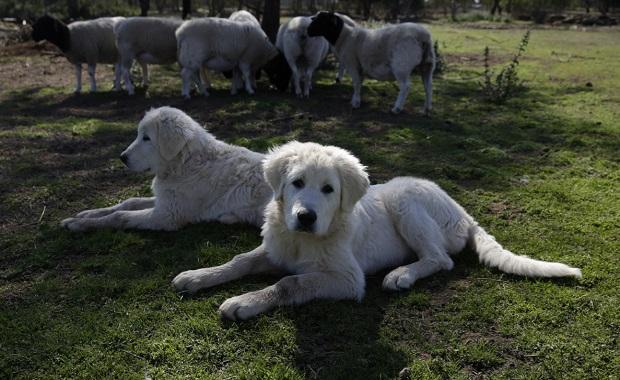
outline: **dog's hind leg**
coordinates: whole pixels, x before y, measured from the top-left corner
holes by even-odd
[[[173,279],[172,283],[178,291],[183,292],[194,293],[199,290],[211,287],[235,280],[250,274],[281,273],[281,270],[267,258],[267,253],[262,245],[252,251],[237,255],[230,261],[222,265],[214,267],[186,271],[179,274]]]
[[[123,210],[140,210],[144,209],[153,208],[155,204],[155,197],[142,197],[140,198],[130,198],[114,206],[103,208],[82,211],[75,216],[77,218],[97,218],[105,216],[110,214],[116,211]]]
[[[445,242],[440,228],[436,223],[434,219],[430,217],[422,207],[413,207],[402,215],[397,226],[401,235],[412,250],[416,252],[419,260],[411,264],[399,267],[387,274],[383,282],[383,288],[387,290],[401,290],[410,288],[418,279],[427,277],[441,270],[451,270],[454,264],[447,252],[445,246]]]

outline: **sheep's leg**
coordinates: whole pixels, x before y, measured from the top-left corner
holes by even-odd
[[[339,65],[336,79],[336,83],[340,83],[341,82],[344,75],[345,69],[344,63],[340,62]]]
[[[191,84],[193,81],[194,74],[194,70],[184,67],[181,71],[182,83],[183,81],[182,88],[182,95],[185,99],[189,99],[191,98],[190,93],[190,88]]]
[[[200,78],[204,85],[206,89],[204,95],[207,96],[208,94],[208,90],[212,88],[212,87],[206,66],[203,65],[200,70],[199,75],[200,73]]]
[[[95,92],[97,88],[96,85],[95,73],[96,69],[96,64],[88,64],[88,73],[90,81],[90,90],[91,92]]]
[[[204,83],[201,78],[200,71],[202,70],[198,70],[198,73],[195,73],[193,77],[194,81],[199,93],[202,95],[207,96],[209,95],[204,84]]]
[[[359,108],[361,104],[361,91],[363,79],[361,74],[358,70],[353,70],[350,74],[353,84],[354,93],[351,102],[352,108]]]
[[[232,71],[231,86],[231,95],[235,95],[238,93],[239,89],[243,88],[243,84],[242,75],[240,71],[236,66]]]
[[[115,77],[113,90],[117,91],[121,90],[121,74],[122,68],[121,70],[121,65],[117,63],[117,64],[114,65],[114,69]]]
[[[245,88],[248,93],[248,94],[253,95],[255,92],[253,88],[252,89],[251,74],[251,68],[249,64],[245,63],[239,63],[239,68],[241,71],[245,85]]]
[[[78,63],[79,64],[75,64],[76,85],[76,87],[74,93],[79,94],[81,91],[81,87],[82,87],[81,83],[82,69],[82,65]]]
[[[398,82],[399,88],[399,93],[396,101],[394,106],[391,111],[394,113],[400,113],[403,108],[408,94],[410,89],[411,81],[409,74],[399,73],[395,73],[395,76]]]
[[[422,73],[422,77],[425,93],[425,102],[423,111],[425,115],[429,116],[432,108],[432,81],[433,69],[431,65],[424,65]]]
[[[123,81],[125,85],[125,87],[129,95],[134,95],[134,87],[130,77],[130,71],[133,59],[128,59],[130,60],[125,60],[121,62],[121,66],[123,78]]]
[[[304,85],[304,95],[305,97],[309,97],[310,90],[312,89],[312,80],[314,68],[308,67],[305,72]]]
[[[142,86],[146,88],[149,84],[149,79],[148,64],[145,62],[139,62],[141,66],[142,74]]]
[[[291,66],[292,74],[293,78],[293,82],[295,93],[297,97],[301,97],[302,96],[302,92],[300,82],[301,82],[300,73],[298,69],[295,64],[295,66]]]
[[[257,73],[254,69],[251,74],[251,83],[252,87],[256,92],[257,88],[256,79]]]

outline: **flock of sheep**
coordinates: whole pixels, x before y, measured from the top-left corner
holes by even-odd
[[[313,73],[331,50],[340,61],[337,82],[346,70],[352,79],[354,92],[351,102],[354,109],[361,105],[361,89],[363,78],[368,77],[380,80],[396,80],[400,90],[391,112],[397,113],[402,110],[410,88],[411,74],[416,67],[421,74],[426,96],[423,112],[430,113],[432,98],[432,75],[435,64],[435,56],[430,33],[422,26],[411,23],[396,24],[377,29],[364,28],[345,15],[329,12],[320,12],[313,17],[298,16],[280,26],[275,46],[268,38],[253,15],[246,11],[236,11],[228,18],[199,18],[186,21],[172,18],[150,17],[113,17],[74,22],[67,25],[49,15],[42,16],[33,26],[33,37],[35,41],[47,40],[59,47],[70,62],[75,66],[77,94],[81,91],[82,64],[87,63],[91,91],[96,91],[95,69],[97,63],[115,64],[114,90],[121,90],[121,79],[129,95],[135,94],[130,75],[130,68],[135,60],[140,64],[142,71],[142,86],[148,86],[148,64],[167,64],[178,62],[181,68],[182,96],[190,99],[190,89],[194,84],[202,95],[207,95],[210,84],[207,70],[222,72],[231,79],[231,94],[243,89],[253,95],[256,88],[255,78],[262,69],[276,88],[284,92],[292,82],[295,94],[300,97],[308,97],[311,89]]]

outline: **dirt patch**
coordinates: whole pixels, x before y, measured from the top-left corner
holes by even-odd
[[[494,202],[489,205],[488,209],[489,213],[498,217],[505,220],[512,220],[518,218],[525,211],[515,206],[502,201],[497,201],[499,202]]]
[[[0,51],[0,88],[4,91],[8,89],[17,90],[28,88],[56,87],[75,86],[75,73],[73,67],[55,46],[47,42],[40,43],[26,42],[3,47]],[[112,85],[114,76],[112,65],[98,65],[96,74],[98,87],[105,88]],[[88,76],[84,66],[82,78],[83,91],[88,89]]]

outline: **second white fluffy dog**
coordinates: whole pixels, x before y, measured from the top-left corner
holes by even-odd
[[[249,274],[273,272],[290,274],[270,287],[228,299],[220,307],[220,313],[228,319],[246,319],[280,305],[298,304],[319,298],[360,300],[364,296],[365,275],[384,269],[394,269],[384,277],[383,288],[390,290],[408,289],[418,280],[441,270],[451,270],[454,264],[449,255],[459,253],[468,243],[484,263],[508,273],[539,277],[581,276],[580,270],[560,263],[544,262],[517,255],[505,249],[480,227],[469,214],[433,182],[410,177],[396,178],[386,184],[370,186],[365,169],[355,157],[343,149],[311,143],[291,142],[273,151],[267,156],[264,166],[265,178],[274,191],[274,199],[267,205],[262,233],[264,243],[253,251],[239,255],[224,265],[184,272],[175,277],[173,284],[178,290],[192,292],[236,279]]]
[[[247,223],[259,226],[263,223],[263,211],[273,193],[264,180],[261,165],[264,155],[242,147],[230,145],[218,140],[182,111],[171,107],[162,107],[148,111],[139,124],[137,139],[122,153],[121,158],[129,169],[138,172],[150,171],[156,175],[152,183],[153,197],[128,199],[112,207],[84,211],[71,218],[63,220],[60,224],[72,230],[82,230],[100,228],[167,230],[175,230],[188,223],[204,221],[216,221],[224,223]]]

